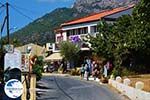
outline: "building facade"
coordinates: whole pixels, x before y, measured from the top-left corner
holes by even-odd
[[[102,11],[98,13],[94,14],[81,18],[69,21],[62,24],[61,25],[59,29],[57,30],[56,31],[55,39],[55,43],[58,44],[63,41],[69,41],[75,43],[79,45],[81,49],[85,50],[89,48],[90,48],[90,44],[84,42],[83,40],[87,38],[85,37],[88,35],[94,36],[95,37],[98,32],[98,24],[101,19],[103,19],[108,23],[114,23],[116,19],[123,15],[131,15],[134,5],[128,5],[130,6],[116,8],[114,9]]]

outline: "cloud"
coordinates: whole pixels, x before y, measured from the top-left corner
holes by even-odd
[[[72,0],[37,0],[40,2],[45,2],[54,3],[59,1],[60,2],[68,2]]]

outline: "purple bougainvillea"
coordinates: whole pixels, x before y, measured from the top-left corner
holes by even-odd
[[[80,37],[77,35],[73,36],[71,36],[71,42],[74,43],[78,43],[80,41]]]

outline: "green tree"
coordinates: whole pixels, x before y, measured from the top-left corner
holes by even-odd
[[[64,42],[62,42],[60,48],[60,52],[63,57],[68,61],[70,62],[73,61],[75,62],[78,61],[78,57],[79,57],[78,53],[80,49],[78,46],[68,41]]]
[[[35,60],[35,64],[33,66],[33,73],[36,74],[37,81],[39,81],[41,79],[43,70],[43,65],[44,65],[43,61],[43,57],[39,56],[40,57],[34,56],[33,60],[34,59]]]
[[[136,64],[139,64],[135,66],[138,67],[134,70],[140,69],[142,72],[144,68],[145,69],[147,69],[143,71],[145,72],[150,72],[150,70],[147,68],[150,66],[149,62],[150,56],[150,21],[149,17],[150,13],[150,1],[146,0],[140,0],[139,4],[136,6],[133,12],[133,18],[134,22],[133,26],[134,30],[133,35],[134,37],[138,37],[136,41],[136,47],[135,52],[132,53],[135,59]],[[132,39],[133,42],[136,40]]]
[[[150,22],[146,22],[146,19],[141,18],[142,16],[141,17],[137,16],[142,14],[136,14],[136,13],[132,15],[134,16],[125,15],[121,17],[113,24],[107,24],[105,21],[101,20],[99,26],[99,35],[98,33],[97,37],[91,37],[90,41],[89,41],[92,45],[92,47],[97,54],[106,58],[107,59],[113,59],[115,65],[114,72],[116,75],[121,74],[122,67],[120,66],[124,66],[125,62],[128,61],[128,67],[130,62],[134,63],[132,70],[134,70],[139,72],[146,71],[144,70],[148,68],[144,66],[149,66],[148,61],[149,57],[150,59],[150,53],[149,55],[150,49],[150,36],[149,31],[150,33],[150,26],[147,24]],[[139,8],[139,4],[136,9],[135,7],[135,11]],[[146,10],[145,13],[147,13]],[[145,24],[142,23],[145,22]],[[132,62],[131,60],[132,58]]]
[[[123,61],[123,57],[129,53],[127,48],[126,47],[126,33],[128,33],[131,25],[131,16],[126,16],[128,15],[120,17],[114,24],[109,24],[102,20],[100,22],[98,26],[99,28],[99,35],[98,33],[97,37],[91,37],[90,41],[89,41],[92,45],[92,47],[94,50],[98,55],[103,57],[107,59],[108,60],[112,60],[115,65],[114,73],[117,75],[121,74],[119,73],[121,69],[120,67]]]
[[[99,34],[97,34],[97,37],[93,37],[91,36],[89,40],[91,40],[88,42],[90,42],[93,49],[98,56],[101,56],[107,59],[109,59],[113,57],[113,52],[112,50],[113,46],[111,45],[111,41],[109,41],[109,36],[110,38],[111,34],[114,34],[110,31],[112,31],[111,29],[112,25],[107,24],[106,22],[102,20],[102,22],[101,20],[98,26],[99,28]]]

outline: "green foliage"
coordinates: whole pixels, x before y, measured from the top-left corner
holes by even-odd
[[[145,8],[150,7],[150,2],[149,2],[145,0],[141,0],[140,4],[136,7],[132,16],[126,15],[125,15],[121,17],[113,24],[109,24],[102,20],[100,21],[99,28],[99,35],[98,33],[97,37],[90,37],[90,41],[89,41],[92,45],[92,47],[96,53],[97,54],[100,56],[107,58],[105,59],[113,60],[115,67],[113,71],[114,76],[118,75],[123,74],[121,66],[127,66],[127,70],[135,70],[142,73],[147,69],[147,72],[150,72],[150,70],[148,70],[148,66],[150,66],[149,62],[148,64],[148,59],[150,59],[150,22],[148,18],[148,17],[150,10]],[[132,66],[130,66],[130,63],[132,63]]]
[[[33,67],[33,73],[36,74],[37,81],[39,81],[41,79],[43,70],[43,57],[39,56],[40,57],[34,58],[36,59],[35,63]]]
[[[60,52],[62,56],[64,56],[65,59],[69,61],[73,61],[77,60],[79,55],[78,54],[78,53],[80,49],[78,46],[68,41],[64,42],[62,42],[60,48]]]
[[[107,38],[111,30],[109,29],[111,29],[111,25],[108,25],[106,22],[102,21],[101,21],[99,25],[99,29],[101,29],[99,34],[98,34],[96,38],[94,37],[90,37],[90,41],[89,42],[93,45],[91,46],[95,49],[94,50],[96,53],[97,54],[100,56],[105,57],[103,58],[108,58],[108,59],[112,57],[112,53],[111,50],[112,46],[110,46],[111,42],[111,40],[110,42]]]
[[[150,1],[148,0],[140,0],[139,4],[136,6],[136,10],[135,8],[133,14],[135,16],[132,16],[136,19],[135,20],[139,22],[139,23],[145,25],[143,26],[148,26],[145,24],[150,24],[149,22],[150,22],[149,16],[150,14],[150,9],[149,11],[150,7]]]
[[[14,47],[17,47],[21,45],[21,42],[18,40],[20,39],[14,38],[10,41],[13,46],[14,44]]]

